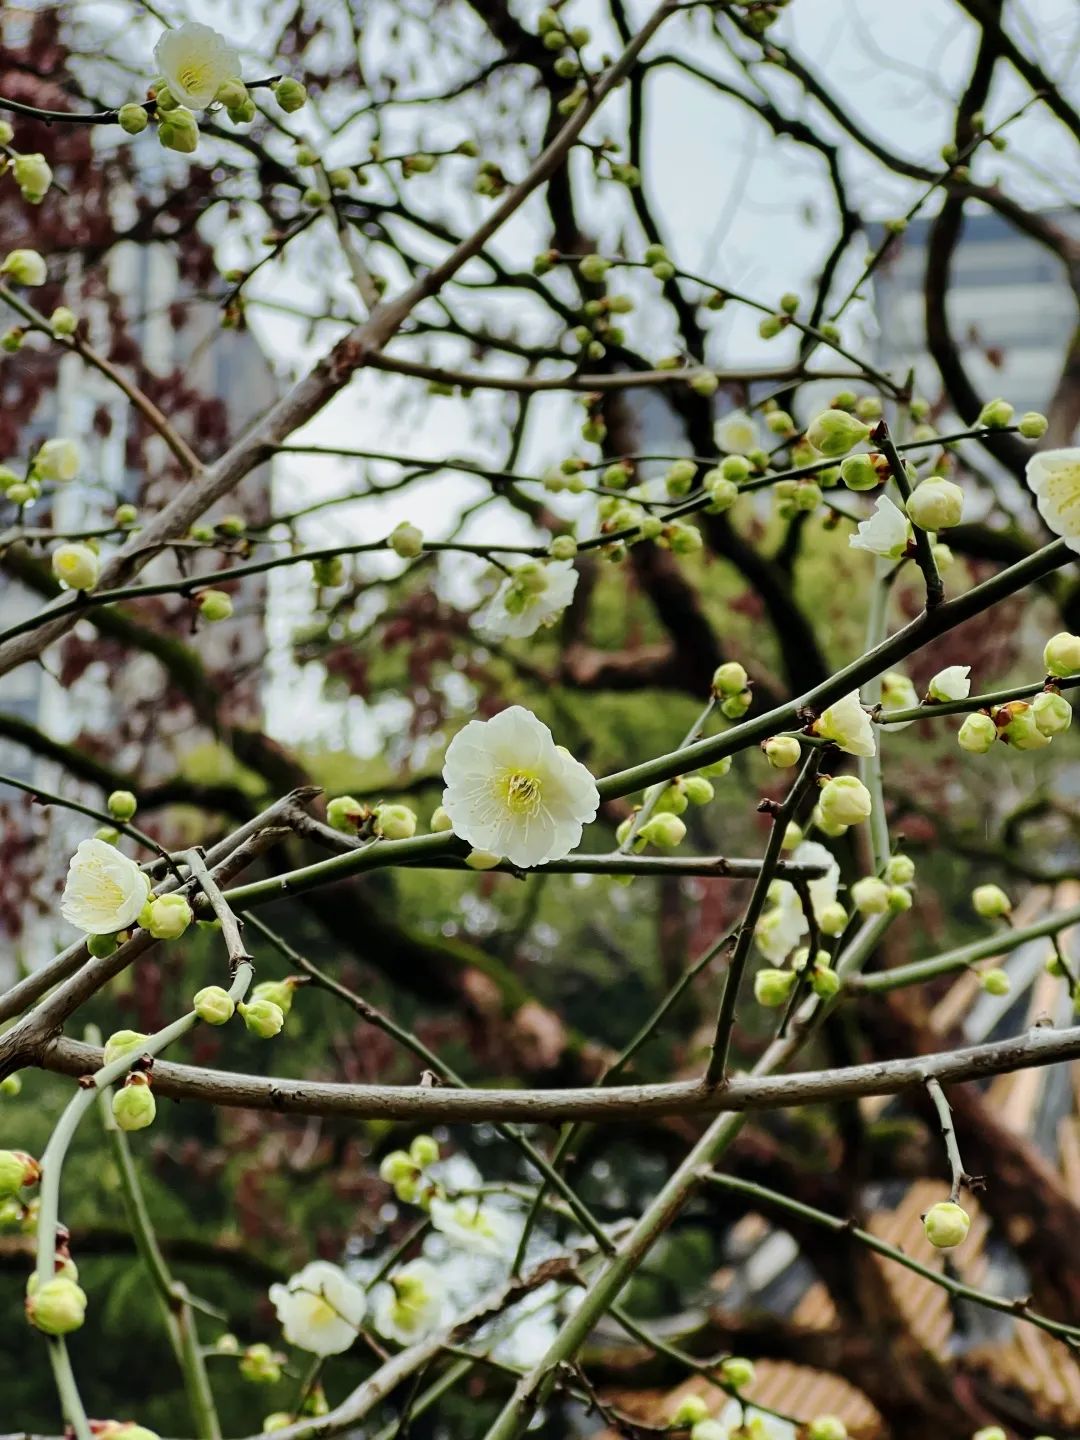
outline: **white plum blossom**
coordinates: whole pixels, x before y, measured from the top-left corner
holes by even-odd
[[[828,867],[824,876],[806,882],[815,916],[819,922],[825,909],[837,902],[840,879],[839,865],[832,853],[823,845],[815,841],[802,841],[791,854],[792,861],[799,864],[823,865]]]
[[[440,1325],[445,1310],[445,1286],[439,1273],[429,1261],[419,1258],[402,1266],[390,1276],[388,1282],[377,1285],[371,1293],[373,1319],[376,1329],[385,1337],[407,1346],[424,1338]]]
[[[907,517],[889,497],[882,495],[876,502],[872,515],[858,524],[856,533],[849,537],[849,546],[889,559],[897,560],[903,557],[913,536],[912,526]]]
[[[762,954],[775,965],[781,963],[799,943],[809,928],[797,891],[788,881],[778,880],[772,883],[769,890],[770,908],[759,918],[754,931],[756,945]]]
[[[514,705],[487,721],[470,721],[453,739],[447,749],[443,771],[446,788],[441,799],[456,834],[478,850],[506,857],[513,865],[526,868],[564,857],[580,843],[583,825],[594,819],[600,802],[595,782],[589,771],[554,741],[549,728],[527,709]]]
[[[529,637],[543,626],[552,625],[572,601],[578,581],[578,573],[570,560],[556,560],[547,563],[531,562],[517,567],[502,583],[478,621],[481,635],[494,640]]]
[[[1071,447],[1040,452],[1028,459],[1025,474],[1041,516],[1049,528],[1064,541],[1069,548],[1080,553],[1080,448]]]
[[[445,1236],[451,1244],[473,1253],[508,1259],[513,1252],[520,1232],[520,1223],[511,1213],[486,1202],[481,1202],[473,1198],[445,1199],[436,1197],[431,1200],[430,1214],[433,1226]]]
[[[745,454],[759,446],[759,438],[757,428],[752,418],[742,411],[735,411],[727,415],[717,424],[715,433],[717,444],[728,453]]]
[[[933,676],[929,683],[928,694],[932,700],[939,702],[957,701],[965,699],[969,696],[971,687],[970,674],[970,665],[954,665],[945,668]]]
[[[211,27],[198,22],[187,22],[176,28],[166,31],[159,40],[154,51],[156,64],[164,76],[170,91],[177,100],[194,109],[204,109],[211,104],[224,82],[240,78],[241,65],[238,54],[222,35]]]
[[[103,840],[92,838],[81,842],[70,861],[66,883],[60,906],[63,918],[86,934],[110,935],[134,925],[150,894],[150,881],[134,861]]]
[[[876,755],[876,742],[872,722],[862,706],[857,691],[852,691],[825,710],[814,724],[814,731],[819,735],[833,742],[846,753],[867,758]]]
[[[285,1284],[273,1284],[268,1291],[287,1342],[316,1355],[327,1356],[344,1352],[352,1346],[367,1309],[367,1297],[363,1288],[351,1280],[340,1267],[325,1261],[318,1260],[309,1263]]]

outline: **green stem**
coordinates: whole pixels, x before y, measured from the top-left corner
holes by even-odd
[[[973,712],[998,706],[1014,700],[1029,699],[1048,689],[1065,690],[1080,686],[1080,675],[1061,678],[1054,677],[1007,688],[970,696],[960,700],[940,702],[929,701],[915,707],[890,711],[880,711],[872,717],[876,724],[887,725]]]
[[[869,833],[874,872],[880,875],[883,871],[891,850],[885,807],[880,743],[876,743],[873,756],[858,758],[858,772],[872,799]],[[866,629],[865,648],[869,652],[881,645],[886,639],[888,602],[891,591],[891,576],[896,572],[891,565],[879,558],[876,568]],[[881,704],[881,677],[873,676],[863,685],[862,700],[871,709]]]

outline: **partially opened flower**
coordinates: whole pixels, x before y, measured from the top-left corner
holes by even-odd
[[[717,444],[727,453],[747,454],[759,445],[759,438],[757,428],[753,420],[743,411],[734,411],[725,416],[717,425],[715,433]]]
[[[1038,509],[1047,526],[1075,551],[1080,552],[1080,448],[1073,447],[1039,452],[1028,460],[1025,473],[1030,489],[1035,496]]]
[[[341,1268],[326,1261],[312,1261],[286,1283],[271,1285],[269,1294],[287,1341],[314,1354],[325,1356],[341,1353],[352,1346],[367,1309],[367,1298],[364,1290],[349,1278]]]
[[[799,943],[809,928],[797,891],[788,881],[774,881],[769,892],[770,908],[763,913],[755,926],[754,937],[758,950],[768,959],[777,964],[783,961]]]
[[[491,1204],[470,1198],[447,1200],[436,1197],[431,1200],[430,1214],[433,1225],[454,1245],[474,1253],[506,1258],[512,1253],[520,1232],[520,1224],[510,1213]]]
[[[479,619],[480,633],[494,639],[523,638],[534,634],[540,627],[553,624],[572,601],[579,578],[572,562],[555,560],[547,563],[532,562],[519,566],[504,581]]]
[[[454,832],[477,849],[507,857],[516,866],[529,867],[566,856],[580,842],[583,825],[595,818],[600,799],[592,774],[563,748],[556,745],[547,726],[525,708],[514,705],[487,721],[471,721],[450,741],[442,773],[446,784],[441,803],[451,818]]]
[[[175,99],[195,109],[203,109],[212,103],[222,85],[239,77],[241,69],[239,56],[222,35],[209,26],[196,22],[187,22],[177,28],[165,31],[154,49],[155,61]]]
[[[912,526],[906,515],[884,494],[876,502],[872,516],[858,523],[857,532],[849,537],[849,547],[866,551],[888,559],[899,559],[904,556],[913,537]]]
[[[871,720],[861,704],[857,691],[852,691],[822,712],[813,727],[816,733],[831,741],[847,753],[868,758],[876,755],[876,741]]]
[[[375,1328],[385,1337],[404,1345],[410,1345],[423,1338],[440,1325],[445,1305],[445,1286],[435,1266],[420,1257],[402,1266],[391,1275],[387,1283],[376,1286],[371,1295]]]
[[[928,695],[933,700],[939,702],[959,701],[967,698],[970,693],[970,666],[962,665],[954,665],[945,668],[934,675],[928,685]]]
[[[86,933],[93,935],[110,935],[135,924],[150,894],[150,881],[135,862],[107,842],[94,838],[82,841],[70,861],[66,884],[61,900],[61,913],[64,919]]]

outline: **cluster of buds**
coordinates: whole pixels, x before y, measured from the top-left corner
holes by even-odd
[[[440,1159],[439,1143],[430,1135],[422,1134],[416,1136],[411,1143],[408,1151],[400,1150],[392,1151],[383,1158],[379,1170],[380,1177],[393,1187],[396,1197],[404,1203],[417,1204],[426,1209],[430,1205],[431,1199],[442,1194],[441,1186],[426,1173]]]
[[[1073,716],[1072,706],[1053,682],[1080,674],[1080,637],[1062,631],[1049,639],[1044,648],[1044,665],[1048,679],[1045,688],[1030,701],[1017,700],[969,714],[962,723],[957,738],[962,749],[975,754],[986,754],[998,739],[1022,751],[1046,748],[1055,736],[1069,730]]]
[[[64,484],[76,478],[81,466],[81,453],[75,442],[62,438],[55,438],[44,441],[22,476],[7,465],[0,464],[0,494],[13,504],[21,508],[31,504],[41,496],[43,483]],[[70,565],[78,575],[85,574],[84,565],[93,568],[94,580],[87,586],[71,584],[61,572],[65,565],[58,568],[54,561],[54,574],[73,588],[91,588],[96,581],[97,565],[97,546],[92,542],[78,542],[78,557]],[[65,551],[72,547],[62,546]]]
[[[739,720],[749,709],[753,700],[751,685],[746,670],[739,662],[729,661],[717,667],[712,677],[711,690],[713,697],[718,701],[722,715],[731,720]]]
[[[290,976],[280,981],[264,981],[254,986],[247,1000],[235,1005],[235,1012],[240,1016],[249,1032],[260,1039],[274,1038],[281,1032],[292,1007],[295,989],[305,983],[302,977]],[[209,1015],[222,1015],[224,1011],[220,996],[200,991],[196,998],[196,1010],[201,996],[201,1007]],[[226,1023],[229,1015],[209,1021],[216,1024]]]
[[[913,902],[910,888],[915,878],[915,865],[908,855],[898,854],[890,857],[881,875],[864,876],[852,884],[849,892],[852,903],[859,914],[865,917],[887,914],[897,914],[905,912],[911,908]]]
[[[20,1191],[35,1186],[40,1178],[40,1167],[35,1159],[25,1151],[17,1150],[0,1150],[0,1199],[18,1196]]]
[[[284,1356],[272,1350],[268,1344],[258,1343],[247,1347],[239,1357],[238,1369],[242,1377],[252,1383],[269,1385],[278,1383],[283,1373]]]
[[[24,200],[31,205],[38,205],[43,201],[52,184],[53,176],[51,168],[41,153],[20,153],[13,149],[14,129],[9,122],[0,119],[0,175],[10,173]]]
[[[379,838],[389,840],[402,840],[411,838],[417,830],[417,815],[408,805],[384,802],[371,806],[348,794],[331,800],[327,806],[327,821],[332,828],[350,836]]]

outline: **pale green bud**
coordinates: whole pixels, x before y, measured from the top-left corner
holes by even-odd
[[[843,1420],[835,1415],[822,1415],[811,1420],[807,1432],[807,1440],[848,1440],[848,1430]]]
[[[17,1150],[0,1150],[0,1197],[4,1198],[17,1194],[20,1190],[37,1184],[41,1172],[37,1161],[25,1151]]]
[[[818,918],[819,928],[823,934],[830,937],[840,935],[846,927],[848,919],[848,913],[843,905],[835,901],[822,908]]]
[[[1010,979],[1006,971],[1000,968],[992,968],[980,973],[980,984],[983,991],[992,996],[1002,997],[1008,995],[1011,989]]]
[[[7,145],[11,143],[14,138],[14,131],[13,127],[9,122],[0,120],[0,145]]]
[[[984,918],[990,919],[1001,918],[1011,913],[1012,907],[1010,899],[1001,887],[994,884],[985,884],[976,887],[971,894],[971,903],[977,914]]]
[[[707,1418],[694,1424],[691,1431],[691,1440],[729,1440],[729,1432],[727,1426],[715,1419]]]
[[[759,336],[766,340],[777,337],[785,327],[785,317],[774,315],[766,315],[760,321],[758,327]]]
[[[282,1373],[280,1360],[267,1344],[260,1343],[248,1346],[240,1360],[238,1368],[242,1376],[249,1381],[255,1383],[275,1384],[280,1380]]]
[[[822,492],[820,486],[813,481],[804,480],[798,484],[792,497],[796,511],[808,513],[819,507],[822,499]]]
[[[43,1333],[54,1336],[66,1335],[80,1329],[84,1322],[87,1303],[86,1294],[73,1279],[60,1275],[39,1286],[26,1300],[26,1315],[31,1324]]]
[[[194,919],[190,904],[184,896],[177,894],[165,894],[149,901],[139,917],[139,924],[157,940],[173,940],[181,937]]]
[[[553,538],[549,546],[549,553],[555,560],[570,560],[576,556],[578,548],[576,539],[570,535],[561,535]]]
[[[271,980],[259,982],[251,991],[251,1000],[268,1000],[277,1006],[286,1018],[291,1012],[295,990],[302,983],[298,978],[289,976],[282,980]]]
[[[666,248],[662,244],[654,243],[646,247],[643,258],[645,264],[652,265],[661,261],[668,259]]]
[[[51,168],[41,153],[18,155],[14,160],[12,166],[13,175],[24,199],[32,204],[39,204],[45,197],[52,183],[53,175]]]
[[[434,833],[443,833],[452,830],[453,824],[450,816],[443,806],[439,806],[433,813],[430,820],[429,828]]]
[[[65,337],[72,335],[78,327],[78,318],[72,310],[65,306],[60,306],[53,311],[50,317],[50,327],[54,336]]]
[[[684,555],[696,553],[703,548],[703,538],[696,526],[677,522],[671,522],[663,527],[663,537],[668,547],[675,555]]]
[[[651,266],[651,272],[655,278],[665,283],[675,277],[676,271],[675,266],[669,261],[660,261]]]
[[[997,728],[992,717],[984,713],[974,713],[967,716],[958,731],[957,740],[961,748],[970,753],[983,754],[988,752],[997,739]]]
[[[699,773],[704,776],[711,779],[722,778],[729,773],[732,765],[732,756],[725,756],[718,760],[701,767]]]
[[[733,454],[724,457],[720,464],[719,469],[721,476],[727,480],[739,484],[749,478],[753,471],[753,465],[750,459],[740,454]]]
[[[788,412],[777,409],[769,412],[764,417],[766,426],[770,432],[779,436],[788,436],[794,433],[795,425],[792,417]]]
[[[276,1036],[284,1028],[285,1017],[280,1007],[271,1001],[263,999],[254,999],[249,1003],[240,1003],[237,1007],[237,1011],[241,1016],[248,1030],[259,1038],[267,1039]]]
[[[702,805],[710,803],[715,798],[715,790],[709,780],[699,775],[685,777],[681,782],[683,792],[690,803],[696,805]]]
[[[1060,632],[1047,640],[1043,654],[1044,665],[1047,674],[1059,678],[1080,674],[1080,637],[1066,632]]]
[[[115,935],[92,935],[87,937],[87,945],[88,953],[96,958],[105,958],[114,953],[119,946]]]
[[[708,1418],[709,1413],[707,1403],[699,1396],[695,1394],[684,1398],[672,1414],[669,1422],[672,1427],[682,1427],[693,1426],[699,1421]]]
[[[416,815],[408,806],[401,804],[386,804],[375,807],[374,818],[376,833],[386,840],[402,840],[410,838],[415,834],[417,823]]]
[[[233,603],[231,597],[224,591],[213,589],[209,589],[201,592],[198,599],[198,610],[203,619],[210,624],[227,620],[233,615]]]
[[[115,828],[107,826],[102,826],[97,829],[94,834],[94,838],[101,840],[105,843],[112,845],[118,845],[120,838],[120,831]]]
[[[727,478],[717,469],[707,473],[705,477],[705,487],[710,497],[708,509],[711,513],[724,513],[734,505],[739,495],[739,488],[737,483]]]
[[[804,835],[803,828],[793,821],[789,821],[786,827],[782,841],[782,849],[786,851],[795,849],[802,842]]]
[[[599,254],[590,254],[583,257],[579,265],[579,269],[583,278],[592,283],[598,283],[602,281],[607,272],[611,267],[611,262]]]
[[[200,989],[193,998],[193,1010],[203,1022],[214,1025],[225,1025],[232,1017],[235,1011],[235,1002],[222,986],[212,985]]]
[[[948,1201],[934,1204],[923,1218],[924,1232],[928,1240],[935,1248],[944,1249],[954,1248],[964,1241],[970,1227],[970,1217],[962,1207],[954,1202]]]
[[[890,913],[896,914],[903,913],[911,909],[913,905],[913,898],[909,889],[898,885],[890,888],[888,894],[888,909]]]
[[[146,1075],[137,1074],[130,1077],[123,1087],[114,1092],[111,1107],[113,1116],[118,1126],[124,1131],[133,1132],[146,1128],[152,1124],[156,1114],[156,1103]]]
[[[299,80],[289,76],[285,76],[272,87],[275,99],[286,113],[292,113],[302,108],[307,102],[307,89]]]
[[[874,915],[887,913],[889,906],[889,884],[875,876],[864,876],[851,886],[850,893],[852,902],[861,915]]]
[[[438,1143],[432,1136],[425,1134],[415,1136],[410,1145],[409,1154],[412,1161],[421,1168],[425,1168],[436,1163],[440,1157],[440,1148]]]
[[[697,466],[693,460],[677,460],[669,468],[665,476],[665,484],[668,495],[674,499],[686,495],[692,487],[697,474]]]
[[[1001,1427],[994,1425],[995,1426],[983,1427],[972,1435],[972,1440],[1008,1440],[1006,1433]]]
[[[1073,717],[1072,707],[1062,694],[1055,692],[1042,692],[1033,699],[1031,707],[1037,728],[1045,735],[1050,736],[1062,733],[1070,727]]]
[[[28,287],[43,285],[47,279],[47,269],[45,260],[37,251],[29,249],[17,249],[8,253],[0,267],[0,276],[7,276],[16,283]]]
[[[383,1181],[395,1187],[403,1181],[413,1179],[420,1163],[404,1150],[396,1150],[387,1154],[380,1163],[379,1174]]]
[[[135,1058],[134,1052],[138,1052],[146,1043],[150,1036],[131,1030],[120,1030],[110,1035],[105,1044],[103,1058],[104,1064],[108,1065],[125,1055]]]
[[[75,479],[78,474],[81,463],[81,453],[77,444],[71,440],[57,437],[47,440],[40,446],[32,463],[32,475],[39,480],[66,483]]]
[[[819,998],[830,999],[840,992],[841,984],[840,979],[831,969],[821,966],[815,966],[812,972],[810,982],[812,990]]]
[[[1048,427],[1048,420],[1046,416],[1038,412],[1031,411],[1024,414],[1018,424],[1019,433],[1026,438],[1033,439],[1039,439],[1044,435]]]
[[[1003,428],[1009,425],[1013,417],[1014,407],[1006,400],[998,398],[987,402],[982,408],[976,420],[977,426],[988,428]]]
[[[812,421],[806,432],[806,438],[816,451],[829,458],[838,458],[845,455],[857,444],[866,439],[870,432],[870,427],[846,411],[832,409],[823,412]]]
[[[149,121],[148,113],[142,104],[130,102],[120,107],[118,114],[118,121],[122,129],[129,135],[137,135],[147,128]]]
[[[491,851],[480,849],[472,849],[465,859],[465,863],[468,868],[479,871],[485,871],[493,869],[501,863],[502,857]]]
[[[753,1384],[755,1376],[755,1368],[752,1362],[748,1359],[736,1356],[730,1356],[722,1360],[720,1367],[720,1377],[722,1381],[736,1390],[742,1390]]]
[[[915,878],[916,868],[912,859],[907,854],[897,854],[890,857],[886,865],[884,874],[887,882],[894,885],[910,885]]]
[[[789,735],[779,735],[767,739],[761,747],[770,764],[776,769],[787,769],[797,764],[801,756],[801,745],[797,737]]]
[[[753,698],[751,690],[746,689],[733,696],[730,696],[722,701],[720,707],[722,713],[727,719],[736,720],[746,714],[752,704]]]
[[[872,803],[870,792],[856,776],[842,775],[828,780],[821,790],[818,803],[822,816],[828,824],[849,826],[867,819],[871,813]]]
[[[712,678],[712,690],[715,695],[726,697],[738,694],[746,688],[748,683],[748,676],[744,667],[738,662],[726,662],[717,667]]]
[[[653,808],[655,813],[660,814],[670,813],[676,815],[682,814],[688,807],[688,798],[681,781],[667,787],[660,795]]]
[[[848,455],[842,462],[840,468],[840,476],[846,487],[853,491],[868,491],[878,487],[882,479],[872,457],[866,454]]]
[[[930,477],[918,485],[906,502],[906,511],[913,524],[924,530],[935,532],[960,524],[963,514],[963,490],[953,482],[937,477]]]
[[[694,373],[689,380],[689,386],[694,393],[705,398],[709,398],[716,393],[719,387],[719,380],[714,372],[703,370]]]
[[[216,102],[228,109],[236,108],[244,104],[248,97],[248,89],[239,78],[231,78],[222,83],[218,90],[215,98]]]
[[[775,968],[763,968],[756,973],[754,981],[754,994],[758,1003],[768,1008],[776,1008],[784,1004],[789,997],[797,979],[796,973],[791,970],[782,970]]]
[[[107,801],[107,808],[110,814],[118,821],[125,822],[133,818],[137,810],[137,801],[135,795],[127,790],[116,790],[109,795]]]
[[[1007,716],[1007,723],[1001,732],[1001,738],[1018,750],[1025,751],[1044,748],[1051,743],[1051,737],[1043,733],[1036,723],[1035,713],[1031,705],[1017,701],[1004,706],[998,711],[998,716]]]
[[[11,1098],[17,1097],[21,1093],[22,1087],[22,1080],[19,1074],[13,1073],[0,1080],[0,1096]]]
[[[413,559],[421,554],[423,547],[423,535],[419,528],[407,522],[402,522],[394,529],[389,538],[390,547],[400,558]]]
[[[359,825],[369,817],[370,809],[350,795],[333,798],[327,805],[327,822],[334,829],[347,834],[355,834]]]
[[[199,127],[193,113],[184,106],[178,105],[174,108],[159,115],[158,138],[163,147],[180,153],[189,154],[196,150],[199,138]]]
[[[883,413],[883,406],[879,397],[874,395],[865,395],[857,398],[854,408],[855,412],[860,419],[869,422],[879,420]]]
[[[293,1415],[289,1412],[280,1411],[270,1413],[262,1419],[262,1433],[271,1433],[288,1428],[293,1422]]]
[[[661,813],[655,815],[640,828],[639,834],[646,842],[664,850],[674,850],[686,836],[686,826],[678,816],[672,813]]]

